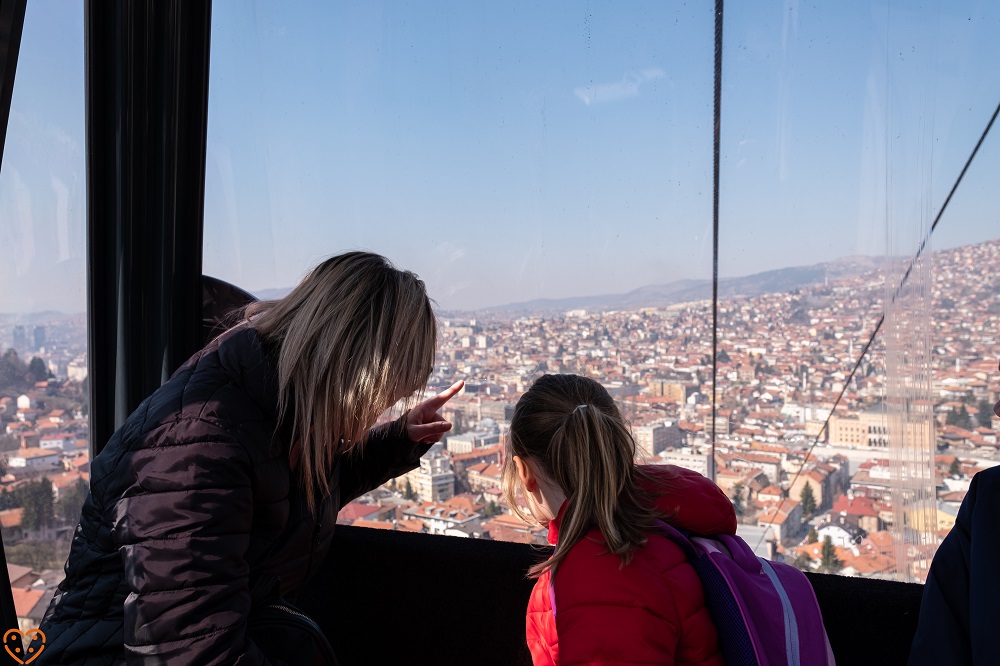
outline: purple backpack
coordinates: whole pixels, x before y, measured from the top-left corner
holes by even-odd
[[[791,566],[757,557],[745,541],[738,536],[722,534],[709,538],[688,536],[661,520],[657,526],[665,536],[682,548],[703,584],[708,609],[716,627],[726,663],[732,666],[752,665],[769,666],[833,666],[835,662],[825,630],[820,609],[811,585],[803,573]]]

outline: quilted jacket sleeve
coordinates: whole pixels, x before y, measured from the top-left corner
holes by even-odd
[[[399,419],[372,429],[368,439],[360,450],[346,454],[340,461],[340,497],[341,505],[345,505],[354,499],[392,479],[413,469],[419,465],[419,459],[432,445],[410,441],[406,434],[404,416]]]
[[[122,474],[132,477],[129,488],[115,506],[114,540],[120,547],[129,593],[124,606],[124,640],[127,663],[264,664],[267,660],[244,635],[245,620],[250,611],[249,570],[244,556],[249,543],[253,509],[250,462],[246,450],[224,430],[195,418],[164,426],[171,431],[155,433],[162,445],[137,449],[123,459]]]

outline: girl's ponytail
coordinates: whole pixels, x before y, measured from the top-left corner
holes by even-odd
[[[607,391],[593,379],[572,375],[546,375],[539,379],[518,403],[511,424],[511,449],[513,454],[534,461],[563,491],[567,498],[559,528],[559,541],[550,560],[532,567],[529,575],[536,576],[557,566],[566,553],[594,527],[599,528],[609,551],[621,557],[623,566],[628,563],[633,551],[646,543],[646,537],[658,515],[652,507],[652,500],[639,484],[640,477],[646,477],[635,464],[636,445],[627,425]],[[506,468],[505,475],[509,479],[514,470]],[[512,468],[514,463],[506,459],[505,465]]]

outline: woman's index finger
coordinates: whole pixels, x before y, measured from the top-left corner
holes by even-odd
[[[439,393],[428,401],[432,405],[434,406],[435,410],[439,408],[449,401],[453,397],[464,387],[464,380],[459,380],[447,389]]]

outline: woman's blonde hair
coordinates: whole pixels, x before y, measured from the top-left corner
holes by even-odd
[[[567,498],[559,528],[559,539],[552,557],[528,570],[533,578],[548,570],[554,570],[572,547],[594,527],[598,527],[610,552],[621,557],[623,566],[629,562],[634,550],[646,543],[647,535],[660,515],[653,507],[653,501],[647,489],[660,482],[635,465],[636,445],[629,428],[608,392],[595,380],[575,375],[543,375],[518,401],[512,418],[502,476],[505,499],[516,514],[530,522],[531,518],[519,505],[517,499],[520,483],[513,459],[515,455],[532,462],[563,490]]]
[[[335,457],[362,446],[369,430],[381,414],[400,397],[410,395],[424,387],[433,367],[437,332],[435,317],[423,283],[415,274],[395,268],[386,258],[372,253],[356,251],[331,257],[312,270],[288,295],[279,300],[254,303],[246,309],[246,319],[266,341],[278,346],[279,418],[292,417],[292,442],[299,440],[298,470],[312,509],[317,497],[330,493],[328,474]]]

